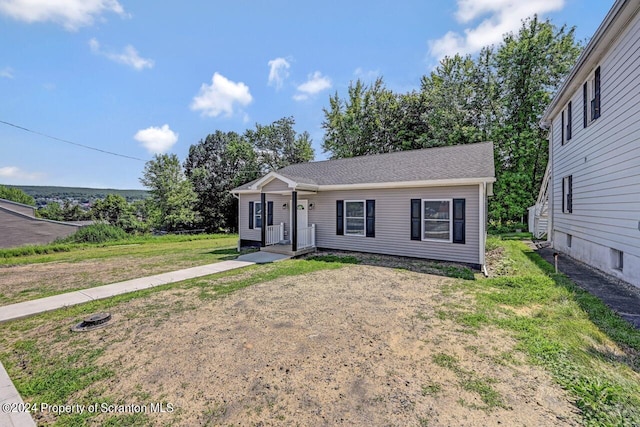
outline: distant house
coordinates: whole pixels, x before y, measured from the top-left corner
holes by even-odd
[[[49,243],[58,238],[67,236],[76,232],[83,225],[41,219],[35,217],[35,207],[18,203],[3,199],[0,199],[0,248],[8,248],[31,244],[44,244]]]
[[[635,285],[640,287],[640,21],[638,0],[617,0],[581,55],[542,118],[542,125],[550,128],[550,158],[547,175],[548,186],[542,186],[536,213],[548,212],[547,236],[555,249]]]
[[[465,145],[434,148],[290,165],[232,190],[239,201],[239,229],[241,246],[256,245],[264,250],[297,254],[320,248],[387,254],[466,263],[484,266],[487,200],[495,180],[493,146],[490,142]]]

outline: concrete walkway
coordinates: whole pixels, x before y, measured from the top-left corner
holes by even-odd
[[[235,260],[227,261],[160,274],[62,294],[0,307],[0,323],[66,307],[158,286],[244,267],[255,264],[260,264],[279,261],[290,257],[284,255],[256,252],[240,256]],[[0,427],[36,427],[35,423],[28,412],[18,411],[24,403],[0,361]],[[63,402],[46,402],[52,404],[57,404]]]
[[[619,315],[640,330],[640,289],[605,274],[564,254],[560,253],[558,261],[558,270],[567,276],[581,288],[602,300],[606,305]],[[555,250],[551,248],[546,247],[535,250],[539,255],[548,262],[554,265],[554,256]]]

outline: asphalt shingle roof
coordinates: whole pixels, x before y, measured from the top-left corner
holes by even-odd
[[[276,173],[301,184],[330,185],[442,180],[455,179],[472,179],[491,178],[495,177],[493,146],[491,142],[413,150],[324,161],[303,163],[290,165],[276,171]],[[248,189],[253,181],[234,189],[239,190]]]

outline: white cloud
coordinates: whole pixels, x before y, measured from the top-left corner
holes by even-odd
[[[332,87],[332,82],[328,77],[324,76],[318,71],[308,76],[308,80],[304,83],[298,86],[297,89],[298,93],[296,93],[293,97],[294,100],[299,101],[305,100],[314,95],[324,90],[328,89]]]
[[[44,176],[44,173],[34,172],[26,172],[15,166],[7,166],[3,167],[0,167],[0,178],[18,181],[18,180],[29,181],[34,181]]]
[[[14,77],[14,70],[10,67],[7,67],[0,69],[0,77],[4,78],[13,79]]]
[[[84,26],[92,25],[95,19],[106,12],[112,12],[122,16],[126,15],[124,10],[120,3],[116,0],[0,0],[0,13],[7,15],[17,20],[29,23],[50,21],[62,25],[69,31],[74,31]]]
[[[246,106],[251,103],[253,99],[249,91],[249,87],[241,82],[236,83],[216,72],[213,76],[211,85],[202,84],[199,93],[193,99],[190,108],[195,111],[200,111],[203,116],[216,117],[224,113],[228,117],[234,113],[234,109],[236,105]]]
[[[178,140],[179,135],[170,129],[169,124],[165,124],[161,127],[153,127],[153,126],[140,130],[134,135],[134,139],[138,141],[152,154],[159,154],[166,153]]]
[[[279,90],[282,86],[285,80],[289,77],[289,73],[290,63],[284,58],[275,58],[275,59],[268,61],[270,69],[268,80],[268,84],[271,86],[275,86]]]
[[[115,62],[129,66],[139,71],[145,68],[151,68],[155,65],[153,60],[140,57],[136,49],[130,45],[125,46],[125,47],[121,53],[108,52],[102,49],[100,44],[94,37],[89,41],[89,45],[93,53],[101,55]]]
[[[536,14],[541,14],[562,9],[564,5],[564,0],[457,0],[458,9],[455,14],[456,19],[463,24],[469,24],[473,21],[485,17],[477,26],[464,28],[464,34],[450,31],[440,38],[429,42],[430,55],[438,60],[446,56],[472,54],[480,51],[482,47],[498,43],[502,40],[504,34],[516,31],[521,25],[521,21]]]

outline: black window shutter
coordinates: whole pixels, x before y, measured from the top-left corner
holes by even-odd
[[[344,201],[342,200],[337,200],[336,203],[336,234],[339,235],[344,235]]]
[[[273,201],[268,201],[267,204],[267,226],[269,226],[273,225]]]
[[[421,240],[421,199],[411,199],[411,220],[410,224],[411,234],[411,240]]]
[[[565,141],[565,113],[564,109],[561,113],[561,145],[564,145]]]
[[[249,229],[253,229],[254,227],[254,202],[249,202]]]
[[[601,113],[601,81],[600,66],[595,70],[594,83],[594,105],[593,118],[596,119],[600,117]]]
[[[565,213],[567,208],[566,207],[566,202],[567,198],[566,193],[567,179],[565,176],[562,181],[562,212]]]
[[[366,200],[366,237],[375,237],[375,200]]]
[[[567,211],[572,214],[572,176],[571,174],[568,178],[568,185],[567,204]]]
[[[453,199],[453,243],[465,244],[465,199]]]
[[[567,113],[567,130],[566,128],[567,136],[567,141],[569,141],[572,137],[572,102],[568,102]]]
[[[583,127],[586,128],[588,124],[588,84],[585,82],[583,86]]]

